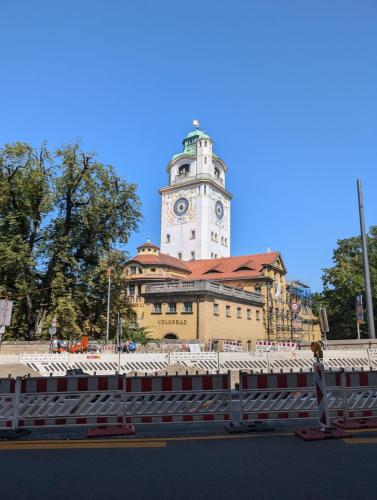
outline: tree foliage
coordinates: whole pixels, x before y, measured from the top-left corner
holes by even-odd
[[[103,332],[106,318],[107,269],[112,268],[112,307],[115,311],[128,306],[123,298],[123,286],[121,276],[124,253],[116,249],[118,245],[127,243],[131,233],[137,229],[141,217],[139,200],[136,193],[136,186],[119,177],[111,166],[99,162],[95,155],[84,152],[78,143],[65,145],[52,153],[44,143],[39,150],[23,142],[3,146],[0,153],[0,296],[15,299],[14,319],[10,332],[14,337],[32,339],[45,336],[53,318],[57,317],[59,332],[63,335],[74,335],[84,331],[93,335]]]
[[[334,339],[351,338],[356,338],[355,299],[357,294],[362,294],[365,303],[363,265],[361,243],[360,237],[353,237],[337,241],[338,245],[333,254],[334,267],[324,269],[324,273],[322,278],[324,287],[323,292],[315,297],[315,301],[318,306],[326,306],[328,315],[330,332],[329,337]],[[374,311],[376,311],[377,303],[377,225],[370,229],[367,240]],[[362,335],[367,329],[367,323],[362,328]],[[365,321],[367,317],[365,313]]]

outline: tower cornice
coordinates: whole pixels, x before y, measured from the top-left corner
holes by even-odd
[[[184,181],[177,182],[169,186],[164,187],[159,190],[159,194],[168,193],[173,191],[177,191],[177,189],[187,187],[192,187],[205,184],[208,184],[220,192],[229,200],[231,200],[233,196],[230,192],[225,189],[217,182],[210,176],[206,174],[200,174],[195,177],[188,179]]]

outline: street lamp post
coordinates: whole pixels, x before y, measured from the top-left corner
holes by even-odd
[[[359,211],[361,238],[363,258],[364,275],[365,287],[366,301],[368,321],[368,334],[370,339],[376,338],[375,333],[374,319],[370,278],[368,257],[367,244],[367,240],[365,230],[364,213],[361,180],[358,178],[357,183],[358,199]]]
[[[109,341],[109,337],[110,319],[110,310],[111,290],[111,268],[109,268],[107,269],[108,281],[108,288],[107,307],[107,319],[106,338],[106,343],[110,342]]]

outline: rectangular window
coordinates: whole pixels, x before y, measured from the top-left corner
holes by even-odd
[[[162,310],[162,307],[161,303],[155,303],[153,306],[153,313],[156,314],[161,314]]]
[[[204,162],[206,165],[207,161],[207,157],[204,157]]]
[[[192,313],[193,310],[192,306],[192,302],[184,302],[184,312],[187,313]]]
[[[170,234],[167,234],[166,237],[166,243],[170,243]]]
[[[213,313],[215,316],[219,316],[219,304],[215,303],[213,305]]]
[[[260,311],[258,310],[256,310],[256,320],[259,321],[260,321]]]
[[[176,313],[176,303],[170,303],[168,304],[169,308],[169,313]]]
[[[237,307],[237,318],[241,318],[241,307]]]
[[[226,307],[226,317],[231,317],[231,308],[228,304]]]
[[[247,309],[247,319],[250,320],[251,320],[251,309]]]
[[[195,260],[195,251],[192,251],[191,254],[191,259],[194,260]]]
[[[195,230],[192,230],[191,233],[191,239],[195,239],[196,238],[196,234]]]

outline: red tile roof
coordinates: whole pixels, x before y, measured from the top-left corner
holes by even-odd
[[[278,257],[281,258],[278,252],[269,252],[271,253],[256,254],[214,259],[183,261],[174,257],[164,254],[139,254],[132,258],[127,264],[133,262],[137,262],[143,265],[162,265],[170,267],[186,272],[188,274],[183,279],[196,280],[212,280],[233,279],[252,278],[261,276],[265,265],[273,265]]]
[[[138,250],[142,248],[153,248],[159,250],[159,247],[151,242],[149,241],[137,247]]]
[[[161,265],[175,268],[176,269],[184,271],[188,273],[191,271],[187,266],[187,262],[184,262],[181,260],[166,254],[160,254],[139,254],[135,256],[129,261],[126,263],[128,264],[132,262],[137,262],[143,265],[152,265],[161,266]]]
[[[273,265],[279,254],[278,252],[272,252],[268,253],[223,258],[189,261],[185,263],[192,273],[186,277],[191,280],[213,280],[247,278],[261,276],[264,265]],[[243,270],[237,270],[241,268]]]

